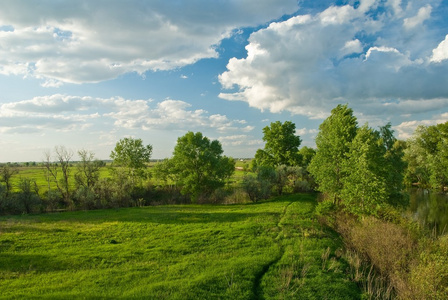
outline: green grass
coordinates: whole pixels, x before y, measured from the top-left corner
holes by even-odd
[[[360,292],[355,284],[347,279],[346,263],[334,253],[343,245],[337,235],[319,225],[314,218],[315,195],[290,195],[262,203],[242,205],[181,205],[107,210],[70,212],[28,216],[0,217],[0,299],[327,299],[360,299]]]

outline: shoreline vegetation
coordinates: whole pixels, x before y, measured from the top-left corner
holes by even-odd
[[[404,191],[413,185],[445,194],[448,184],[448,123],[419,127],[408,141],[396,140],[390,123],[375,130],[366,124],[359,127],[352,110],[345,105],[338,105],[321,125],[316,140],[316,149],[300,147],[301,141],[292,122],[274,122],[263,129],[265,146],[250,161],[226,157],[219,141],[209,139],[200,133],[189,132],[178,140],[171,158],[151,163],[152,146],[143,144],[142,139],[124,138],[117,142],[108,163],[95,159],[94,153],[80,149],[75,163],[75,152],[60,145],[46,152],[42,163],[19,166],[10,163],[0,165],[0,267],[1,284],[9,291],[0,297],[27,298],[34,293],[46,297],[106,297],[177,299],[212,298],[263,299],[448,299],[448,235],[427,229],[402,214],[410,199]]]

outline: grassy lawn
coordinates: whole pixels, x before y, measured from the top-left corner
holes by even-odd
[[[313,216],[316,196],[304,194],[285,196],[261,203],[242,205],[181,205],[107,210],[70,212],[27,216],[0,217],[0,299],[232,299],[360,299],[360,292],[356,284],[348,280],[347,265],[337,254],[343,245],[337,235],[319,225]]]

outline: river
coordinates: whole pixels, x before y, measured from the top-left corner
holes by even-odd
[[[448,195],[424,189],[409,189],[410,201],[408,211],[413,219],[418,222],[437,233],[440,234],[448,233]]]

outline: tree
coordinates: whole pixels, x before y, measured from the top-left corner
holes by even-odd
[[[73,154],[71,150],[67,149],[63,146],[55,146],[55,159],[57,163],[52,160],[52,156],[50,151],[46,151],[44,154],[45,158],[44,163],[45,170],[48,183],[48,190],[50,193],[50,182],[52,181],[55,183],[58,190],[62,196],[64,201],[66,205],[73,209],[74,205],[72,198],[70,182],[71,167],[70,165]],[[63,175],[58,175],[60,170]]]
[[[263,139],[266,143],[264,149],[259,149],[256,153],[255,158],[256,164],[260,166],[262,165],[274,167],[281,165],[291,166],[299,164],[300,160],[299,150],[298,149],[301,143],[300,137],[295,135],[296,128],[294,123],[287,121],[283,123],[276,121],[262,129],[264,134]]]
[[[18,201],[23,205],[24,212],[28,214],[34,211],[32,209],[40,204],[40,199],[38,193],[38,187],[35,180],[32,180],[28,178],[21,178],[18,185],[19,191],[16,196]]]
[[[386,189],[389,196],[397,195],[403,190],[403,185],[404,171],[406,167],[406,164],[403,159],[404,153],[405,145],[402,141],[398,141],[394,136],[394,132],[391,128],[391,124],[389,123],[384,126],[380,127],[379,131],[383,144],[385,150],[384,159],[384,164],[386,180],[387,184]]]
[[[218,188],[224,186],[225,182],[234,172],[235,164],[233,159],[222,155],[223,151],[220,142],[216,140],[211,141],[200,133],[189,132],[182,137],[178,138],[171,161],[166,165],[171,167],[170,173],[174,174],[174,178],[178,179],[178,183],[182,188],[181,193],[191,195],[193,202],[201,197],[209,195]]]
[[[82,186],[87,188],[91,190],[99,178],[99,173],[102,165],[101,161],[95,159],[95,153],[83,149],[78,151],[78,153],[80,160],[77,165],[77,172],[75,176],[76,181],[78,186]]]
[[[17,169],[11,168],[9,164],[4,164],[0,169],[0,181],[5,183],[5,198],[8,198],[10,193],[12,189],[12,185],[11,180],[14,175],[18,173]]]
[[[136,176],[144,179],[146,169],[152,153],[152,145],[143,145],[143,141],[141,139],[127,138],[123,138],[118,141],[113,151],[111,152],[110,157],[113,161],[113,165],[116,166],[125,168],[128,170],[128,174],[133,181]]]
[[[316,153],[316,150],[312,148],[305,146],[299,150],[300,160],[300,166],[304,167],[306,169],[309,165],[312,159]]]
[[[406,176],[408,181],[417,182],[423,187],[430,187],[443,191],[448,184],[448,122],[431,126],[419,126],[416,130],[412,138],[407,141],[407,147],[405,151],[405,159],[408,164],[408,167]]]
[[[346,175],[341,179],[343,184],[341,191],[343,202],[346,210],[356,214],[374,214],[380,206],[388,200],[388,196],[386,184],[386,178],[388,170],[385,166],[385,157],[386,149],[380,136],[380,133],[365,125],[358,129],[356,136],[351,143],[347,158],[342,165],[343,171]]]
[[[343,187],[343,179],[346,175],[343,170],[342,166],[346,162],[350,147],[352,141],[356,135],[357,129],[357,119],[353,115],[353,111],[346,105],[339,105],[332,110],[331,114],[319,127],[319,132],[316,138],[316,144],[317,148],[316,153],[312,159],[308,169],[315,179],[318,185],[318,190],[329,195],[333,199],[334,203],[340,203],[340,192]]]

